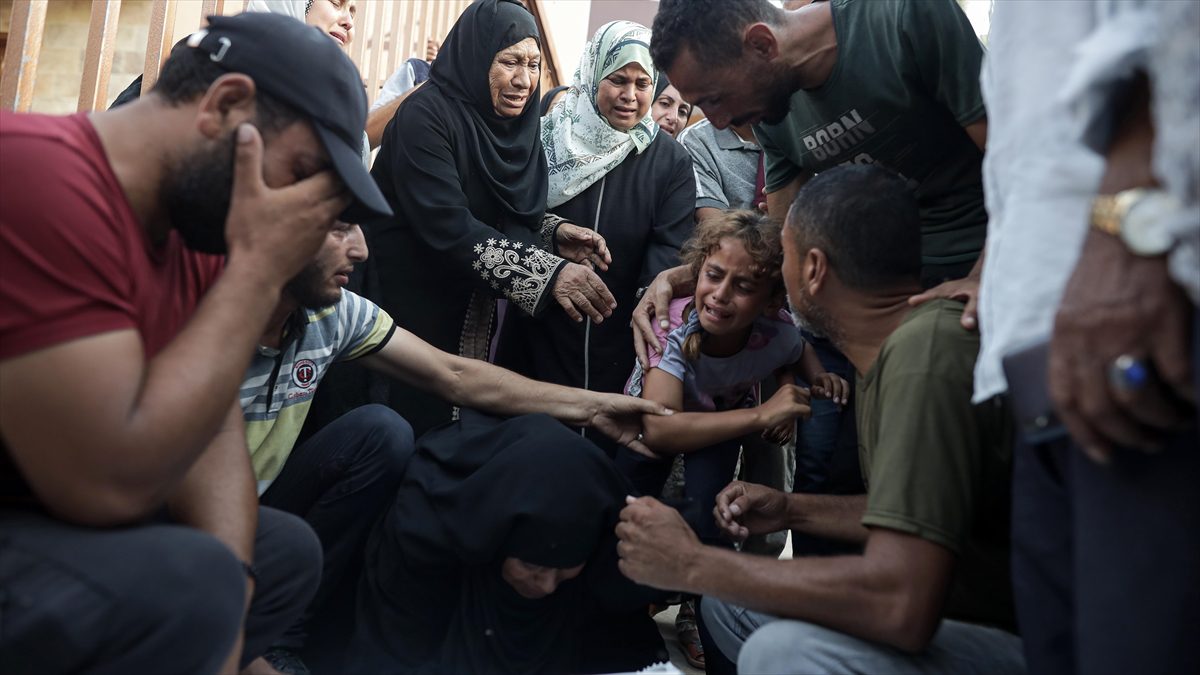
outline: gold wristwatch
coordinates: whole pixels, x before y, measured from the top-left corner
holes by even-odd
[[[1173,244],[1173,238],[1166,226],[1167,219],[1181,208],[1178,200],[1165,191],[1160,189],[1134,188],[1111,195],[1100,195],[1093,202],[1091,214],[1091,225],[1095,228],[1120,238],[1132,253],[1141,256],[1156,256],[1167,252]]]

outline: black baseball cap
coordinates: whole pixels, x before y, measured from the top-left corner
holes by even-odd
[[[243,13],[232,16],[210,16],[208,26],[187,39],[189,45],[207,52],[212,60],[227,71],[247,74],[254,80],[256,87],[300,112],[310,120],[317,136],[331,158],[334,169],[355,199],[341,217],[345,222],[358,223],[375,216],[392,216],[392,211],[364,164],[362,151],[367,112],[367,99],[358,70],[350,59],[327,34],[290,16],[266,13]]]

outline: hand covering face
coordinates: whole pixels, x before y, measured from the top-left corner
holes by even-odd
[[[650,145],[658,131],[649,111],[629,132],[614,129],[599,112],[597,94],[601,81],[614,72],[632,63],[638,63],[655,82],[659,77],[649,53],[650,30],[639,24],[626,21],[613,21],[601,27],[586,47],[570,89],[542,120],[541,139],[546,151],[549,176],[548,206],[552,208],[568,201],[598,181],[634,151],[641,153]]]

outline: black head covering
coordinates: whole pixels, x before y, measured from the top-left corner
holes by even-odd
[[[510,212],[511,219],[521,222],[539,221],[545,209],[547,189],[547,172],[540,139],[540,118],[538,112],[540,86],[536,83],[520,116],[505,119],[494,112],[487,75],[497,52],[531,37],[541,43],[535,19],[524,7],[513,0],[479,0],[467,7],[449,32],[432,67],[429,81],[447,97],[461,103],[451,107],[473,133],[471,151],[491,191]]]
[[[444,564],[447,554],[463,565],[488,565],[512,556],[531,564],[565,569],[586,563],[616,519],[630,486],[596,447],[549,417],[534,415],[500,421],[466,410],[454,433],[430,433],[419,442],[418,453],[408,471],[398,501],[404,501],[404,528],[441,545],[411,552],[410,559],[419,564],[424,553],[433,555],[428,564]]]
[[[670,84],[665,71],[659,70],[659,78],[654,91],[654,99],[656,100]]]
[[[631,486],[596,446],[546,415],[529,415],[502,421],[464,410],[461,420],[423,435],[395,502],[378,525],[368,547],[365,588],[359,616],[360,627],[386,641],[380,661],[367,663],[377,669],[402,668],[435,672],[570,672],[582,636],[577,618],[585,606],[609,606],[618,597],[626,607],[645,607],[645,592],[617,572],[614,528]],[[560,585],[553,594],[536,600],[519,596],[501,576],[500,565],[507,556],[545,567],[568,568],[586,564],[583,575]]]
[[[569,85],[560,85],[549,90],[542,99],[540,105],[540,114],[544,117],[549,111],[555,97],[558,94],[569,89]]]

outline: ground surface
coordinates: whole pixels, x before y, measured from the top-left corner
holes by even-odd
[[[675,625],[675,618],[678,611],[678,606],[673,606],[655,616],[655,620],[670,654],[671,662],[687,675],[704,675],[704,671],[693,667],[686,661],[684,654],[676,638]],[[792,558],[790,534],[788,540],[781,555],[781,559],[788,559]],[[706,649],[712,648],[706,645]]]

